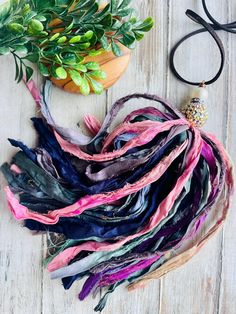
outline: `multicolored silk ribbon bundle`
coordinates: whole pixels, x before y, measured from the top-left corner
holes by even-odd
[[[54,243],[54,250],[49,249],[47,263],[52,279],[61,278],[65,289],[69,289],[76,280],[87,277],[79,296],[80,300],[104,287],[105,293],[94,311],[100,311],[104,308],[108,295],[114,291],[117,286],[126,282],[131,289],[141,286],[150,280],[161,276],[189,260],[217,230],[225,220],[228,210],[233,187],[232,169],[230,161],[221,143],[212,135],[193,127],[183,116],[166,101],[156,96],[145,94],[134,94],[118,100],[107,115],[102,125],[93,116],[86,116],[84,120],[93,137],[86,136],[79,132],[58,126],[54,121],[49,110],[50,83],[47,81],[41,97],[31,81],[28,86],[40,107],[43,118],[32,118],[33,124],[39,135],[39,141],[36,148],[30,149],[21,142],[10,139],[11,144],[21,149],[13,158],[11,164],[3,164],[2,170],[8,182],[6,193],[9,207],[16,220],[24,220],[24,225],[31,230],[47,232]],[[117,114],[128,101],[135,98],[151,100],[163,106],[164,111],[151,106],[131,112],[118,127],[110,131],[110,127]]]

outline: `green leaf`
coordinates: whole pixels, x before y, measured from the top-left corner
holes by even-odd
[[[26,72],[26,81],[28,82],[31,78],[33,74],[33,69],[31,67],[27,66],[25,70]]]
[[[91,70],[96,71],[94,70],[99,70],[100,68],[99,64],[96,62],[87,62],[89,63],[85,63],[84,66],[89,70]]]
[[[48,41],[48,38],[46,38],[42,40],[41,39],[40,44],[41,46],[45,45]]]
[[[39,47],[38,47],[34,45],[32,45],[32,42],[28,41],[27,43],[23,44],[22,45],[20,41],[17,40],[17,42],[19,42],[19,46],[21,44],[21,46],[24,45],[24,46],[27,50],[27,54],[36,53],[38,54],[40,50]]]
[[[72,21],[64,30],[65,34],[66,33],[70,31],[71,31],[72,27],[73,29],[74,22]]]
[[[35,16],[37,20],[41,21],[42,22],[47,21],[47,19],[44,15],[40,14],[39,14]]]
[[[90,40],[93,36],[94,32],[93,34],[93,31],[90,30],[88,31],[81,37],[81,41],[86,41]]]
[[[9,53],[10,53],[10,48],[8,47],[0,47],[0,55],[5,55]]]
[[[57,14],[61,16],[67,16],[72,6],[76,1],[77,0],[55,0],[55,4],[54,8],[52,8],[55,14]]]
[[[90,77],[89,78],[89,82],[95,94],[96,94],[100,95],[104,90],[104,89],[103,85],[99,82],[98,82]]]
[[[91,7],[95,2],[95,0],[81,0],[76,4],[75,9],[84,9],[86,7]]]
[[[29,4],[25,4],[23,7],[22,11],[22,15],[25,16],[26,16],[26,13],[27,15],[30,11],[30,5]]]
[[[10,6],[13,10],[17,9],[17,8],[19,4],[19,0],[10,0]]]
[[[98,41],[98,38],[96,34],[94,32],[93,35],[91,39],[89,40],[90,46],[91,47],[95,47]]]
[[[29,40],[25,37],[20,37],[22,38],[18,38],[17,41],[18,44],[29,44]]]
[[[133,24],[137,23],[137,18],[135,17],[131,17],[133,18],[129,19],[129,23]]]
[[[90,50],[88,54],[90,56],[97,56],[102,54],[104,52],[102,50],[98,50],[92,49],[94,50]]]
[[[81,41],[81,36],[79,35],[77,35],[73,37],[69,40],[70,45],[71,44],[77,43]]]
[[[147,32],[152,29],[152,28],[154,24],[154,22],[152,18],[150,17],[149,17],[145,19],[141,24],[136,27],[134,27],[134,30],[142,31],[143,32]]]
[[[81,19],[82,21],[86,21],[88,20],[98,11],[99,7],[98,3],[96,1],[86,12]]]
[[[132,27],[132,24],[130,22],[126,22],[123,24],[122,25],[119,30],[119,33],[123,33],[131,31]]]
[[[24,45],[13,45],[15,46],[11,46],[11,47],[14,51],[18,53],[27,54],[28,52],[27,46],[26,48]]]
[[[123,9],[127,7],[128,5],[129,7],[129,4],[133,1],[131,0],[123,0],[119,6],[118,9]]]
[[[55,62],[59,64],[62,64],[63,63],[61,59],[58,54],[55,54],[54,57]]]
[[[29,22],[28,27],[28,31],[31,33],[38,33],[43,31],[44,29],[44,28],[43,24],[39,21],[35,19],[33,19]]]
[[[56,5],[62,6],[66,6],[70,5],[71,1],[72,0],[56,0]]]
[[[131,8],[127,8],[127,9],[120,10],[118,13],[118,16],[121,17],[125,17],[131,15],[134,11],[135,10]]]
[[[67,78],[67,74],[66,70],[62,67],[58,67],[58,69],[57,67],[55,71],[57,76],[57,77],[61,79],[66,79]]]
[[[63,36],[61,37],[57,40],[58,45],[59,44],[61,44],[66,42],[67,41],[67,37],[65,36]]]
[[[118,57],[122,55],[122,53],[120,48],[113,40],[111,44],[112,50],[112,51],[116,57],[117,55]]]
[[[24,28],[21,24],[17,23],[11,23],[7,25],[8,30],[13,33],[16,34],[23,34],[24,32]]]
[[[62,62],[65,64],[72,65],[77,64],[77,57],[75,53],[65,52],[67,53],[63,53],[61,54]]]
[[[79,72],[75,70],[69,70],[69,73],[73,81],[77,86],[81,86],[83,80]]]
[[[77,44],[78,49],[83,50],[84,50],[90,47],[90,43],[88,42],[86,43]]]
[[[87,69],[85,65],[81,64],[76,64],[78,65],[74,66],[75,69],[84,73],[87,72]]]
[[[90,91],[90,87],[88,82],[86,78],[82,78],[82,81],[80,86],[80,90],[82,94],[86,96],[89,95]]]
[[[109,3],[102,9],[104,10],[99,11],[95,14],[95,18],[96,22],[99,22],[106,14],[106,13],[110,12],[110,3]]]
[[[59,37],[60,35],[60,33],[55,33],[54,35],[50,37],[49,41],[53,41]]]
[[[99,40],[103,48],[103,49],[108,50],[109,50],[110,46],[110,45],[106,36],[104,34],[104,36],[99,39],[101,40]]]
[[[7,20],[10,15],[10,7],[11,6],[7,5],[7,3],[5,3],[1,5],[0,16],[0,23],[3,23],[4,24],[6,20]]]
[[[122,40],[120,40],[121,43],[127,47],[130,47],[135,41],[135,37],[133,35],[126,33],[125,35],[124,33]]]
[[[103,28],[102,29],[102,25],[100,29],[100,25],[96,25],[94,28],[94,31],[97,38],[100,39],[104,36],[105,32]]]
[[[14,14],[12,17],[12,22],[19,23],[21,25],[23,25],[24,21],[24,20],[23,16],[18,14]]]
[[[106,15],[102,20],[101,19],[99,23],[103,25],[105,27],[110,27],[112,24],[112,16],[113,15],[110,14]]]
[[[16,81],[19,75],[19,67],[16,56],[13,54],[15,65],[15,70],[16,68],[15,73],[15,79]]]
[[[29,11],[27,14],[26,13],[24,17],[25,23],[30,21],[31,19],[37,15],[38,14],[34,11]]]
[[[44,31],[42,31],[38,33],[35,35],[46,37],[44,36],[48,36],[48,32]]]
[[[19,74],[17,79],[17,83],[18,83],[22,80],[23,76],[23,65],[24,64],[20,63],[19,70]]]
[[[118,0],[113,0],[109,1],[111,2],[111,13],[115,13],[118,7]]]
[[[52,76],[53,77],[57,79],[58,79],[58,77],[56,71],[56,66],[55,65],[51,65],[50,68],[50,72]]]
[[[47,66],[41,62],[38,62],[38,68],[40,72],[43,76],[48,77],[49,75],[50,74]]]
[[[115,19],[114,21],[113,19],[112,30],[119,30],[122,25],[121,21]]]
[[[95,71],[89,72],[89,75],[96,78],[101,79],[105,79],[107,76],[106,72],[101,70],[97,70]]]
[[[85,58],[78,53],[76,53],[77,60],[77,64],[78,64],[84,61]]]
[[[135,42],[127,47],[131,50],[135,49],[136,45],[135,46]]]
[[[143,33],[136,31],[134,31],[134,34],[137,41],[139,41],[143,39],[144,35]]]
[[[55,4],[55,0],[34,0],[32,1],[34,4],[35,8],[37,11],[41,11],[47,9],[52,8],[54,7],[56,3]]]

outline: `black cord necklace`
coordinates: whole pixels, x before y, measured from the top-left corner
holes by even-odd
[[[195,86],[199,86],[192,91],[190,102],[185,105],[182,110],[188,120],[196,127],[202,127],[205,123],[207,121],[208,115],[206,107],[206,101],[208,97],[208,93],[205,86],[212,84],[218,80],[221,75],[224,68],[225,62],[225,51],[223,43],[220,38],[215,31],[222,30],[232,33],[236,33],[236,21],[231,23],[226,24],[222,24],[215,20],[210,13],[207,7],[205,0],[202,0],[202,3],[205,13],[212,23],[208,23],[200,16],[196,13],[190,10],[186,10],[186,15],[194,21],[204,27],[190,33],[185,36],[175,44],[171,51],[170,56],[170,67],[172,72],[176,77],[178,79],[184,83]],[[182,77],[177,70],[175,66],[175,55],[177,50],[183,42],[194,36],[204,32],[208,32],[212,36],[216,43],[219,49],[221,58],[220,66],[218,71],[215,76],[211,79],[207,81],[197,82],[187,80]]]

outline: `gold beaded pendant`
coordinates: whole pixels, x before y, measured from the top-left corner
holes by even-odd
[[[195,127],[199,128],[203,126],[206,122],[208,118],[208,114],[206,106],[206,101],[208,97],[208,93],[204,84],[205,83],[201,83],[198,88],[197,86],[192,90],[190,102],[184,105],[181,109],[182,113],[186,116],[187,120]]]

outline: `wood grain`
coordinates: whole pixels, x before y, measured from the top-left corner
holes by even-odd
[[[200,253],[184,266],[161,279],[148,284],[145,288],[128,293],[125,287],[121,287],[111,296],[103,313],[110,314],[236,314],[236,308],[236,209],[234,204],[224,228]],[[201,0],[135,0],[134,4],[142,16],[153,15],[157,26],[138,46],[133,55],[127,71],[118,83],[101,96],[92,95],[87,97],[69,94],[54,87],[51,107],[54,117],[59,124],[76,128],[84,113],[92,113],[102,120],[112,103],[120,97],[133,92],[150,92],[166,97],[179,106],[184,100],[189,91],[189,87],[177,81],[170,72],[168,64],[168,54],[173,44],[186,33],[199,27],[185,16],[184,11],[189,8],[202,13]],[[43,236],[32,236],[13,219],[8,211],[3,191],[5,182],[1,174],[0,181],[1,192],[0,224],[0,314],[15,314],[91,314],[98,299],[88,298],[84,303],[77,301],[77,295],[82,283],[75,283],[72,289],[65,293],[59,281],[51,281],[47,272],[42,266],[42,259],[45,253],[46,244]],[[17,85],[13,82],[14,66],[10,57],[2,57],[0,76],[1,83],[0,94],[0,145],[1,151],[0,162],[8,161],[15,151],[7,142],[8,137],[20,139],[29,145],[34,144],[36,137],[29,120],[35,113],[34,103],[23,84]],[[227,64],[222,77],[213,85],[209,87],[209,106],[210,118],[205,128],[215,134],[224,142],[234,161],[236,156],[236,117],[235,113],[236,93],[235,85],[236,77],[236,37],[221,32],[220,35],[225,44],[227,52]],[[178,68],[185,77],[195,80],[207,79],[215,73],[219,64],[219,54],[208,34],[203,34],[189,41],[181,47],[176,59]],[[231,1],[222,1],[208,0],[208,6],[213,15],[222,22],[235,19],[236,4]],[[133,102],[129,103],[119,116],[116,123],[127,113],[134,108],[144,106],[145,102]],[[39,85],[41,80],[36,77]]]

